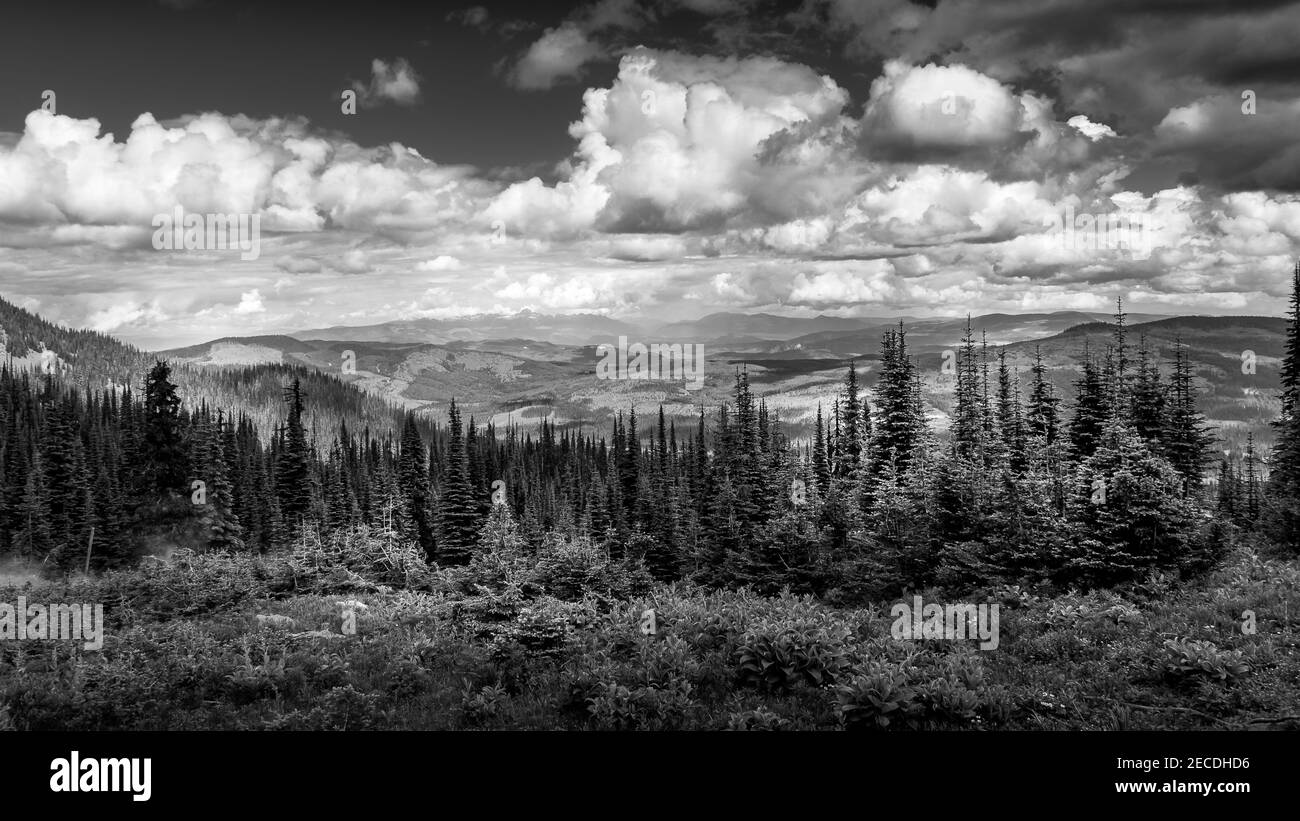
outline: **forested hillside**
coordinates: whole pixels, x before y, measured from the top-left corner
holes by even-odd
[[[102,385],[104,381],[123,383],[142,376],[148,359],[146,354],[107,335],[87,330],[73,330],[55,324],[0,298],[0,364],[11,358],[26,359],[46,370],[53,370],[64,374],[84,385],[92,376]],[[48,350],[53,356],[47,355],[42,362],[41,354]]]
[[[392,415],[328,377],[281,366],[194,372],[178,380],[166,362],[155,363],[140,388],[83,389],[59,375],[0,370],[3,514],[0,518],[0,551],[52,569],[81,568],[89,546],[91,568],[113,567],[143,552],[180,547],[268,552],[304,537],[367,525],[391,527],[438,565],[463,564],[473,555],[494,509],[504,506],[532,550],[555,538],[592,544],[617,561],[643,565],[654,578],[773,592],[785,587],[842,601],[863,601],[935,584],[956,589],[996,582],[1107,586],[1159,568],[1188,575],[1212,566],[1234,529],[1289,522],[1295,455],[1286,420],[1270,466],[1253,452],[1216,464],[1184,348],[1175,348],[1166,378],[1146,345],[1135,347],[1120,313],[1104,346],[1090,345],[1071,401],[1063,402],[1038,365],[1024,378],[968,332],[957,354],[952,424],[942,438],[931,431],[922,403],[921,378],[903,326],[884,332],[876,383],[867,389],[849,364],[840,390],[820,409],[811,440],[794,446],[777,414],[751,392],[746,371],[737,367],[730,402],[701,410],[695,423],[683,430],[654,409],[620,415],[607,436],[580,435],[550,427],[500,430],[463,419],[453,403],[446,424],[427,425],[408,412],[394,433]],[[307,417],[304,395],[327,396],[329,412]],[[1283,386],[1294,392],[1294,316]],[[1284,421],[1295,413],[1284,392]],[[1206,474],[1219,478],[1211,494]]]

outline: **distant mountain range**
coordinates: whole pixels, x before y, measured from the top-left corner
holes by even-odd
[[[778,343],[792,342],[797,346],[824,347],[829,354],[852,355],[875,349],[881,332],[903,320],[910,329],[943,335],[964,326],[965,318],[862,317],[850,318],[827,316],[795,317],[761,313],[749,314],[730,312],[715,313],[693,320],[664,323],[621,320],[595,314],[548,315],[526,310],[510,315],[485,314],[451,319],[431,318],[393,321],[363,326],[337,326],[293,332],[293,339],[312,340],[444,344],[505,339],[529,339],[560,345],[594,345],[621,336],[636,337],[643,341],[713,343],[737,348],[751,346],[756,350]],[[1014,341],[1028,335],[1040,336],[1055,333],[1077,324],[1108,319],[1106,314],[1077,312],[1014,315],[994,314],[975,318],[977,331],[988,330],[991,344]],[[1138,322],[1161,317],[1134,314],[1129,321]]]
[[[595,314],[547,315],[525,310],[512,315],[486,314],[454,319],[437,319],[431,318],[395,321],[365,326],[340,326],[296,332],[293,336],[305,340],[329,340],[383,342],[415,342],[436,344],[506,338],[521,338],[543,340],[557,344],[589,344],[594,335],[608,336],[633,335],[643,332],[639,326]]]
[[[881,333],[898,325],[899,318],[784,317],[768,314],[717,313],[697,320],[641,326],[596,315],[552,316],[534,313],[453,320],[430,319],[322,329],[294,334],[226,338],[149,355],[102,334],[64,329],[0,300],[0,358],[35,369],[48,349],[68,370],[120,380],[160,355],[188,369],[299,366],[329,374],[377,399],[442,418],[452,398],[480,423],[532,425],[544,417],[561,426],[605,429],[618,411],[655,412],[660,404],[679,425],[693,425],[701,404],[711,408],[726,400],[740,366],[773,412],[799,432],[807,432],[820,403],[828,412],[849,361],[857,361],[864,385],[873,385]],[[1177,340],[1186,345],[1201,394],[1201,406],[1229,447],[1238,447],[1250,430],[1264,446],[1273,438],[1267,423],[1276,417],[1278,374],[1286,324],[1281,317],[1130,316],[1128,340],[1135,352],[1144,335],[1153,355],[1168,363]],[[1024,379],[1038,350],[1059,393],[1068,402],[1085,348],[1102,354],[1114,330],[1108,315],[1082,312],[992,314],[970,318],[977,344],[986,339],[992,356],[1002,347]],[[705,357],[704,389],[690,392],[682,381],[598,379],[599,345],[617,343],[619,335],[637,341],[703,345]],[[903,318],[909,349],[921,370],[930,417],[938,430],[946,427],[954,385],[941,369],[946,351],[956,350],[965,331],[966,318]],[[1242,366],[1247,351],[1254,373]]]

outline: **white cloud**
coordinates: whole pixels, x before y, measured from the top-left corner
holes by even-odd
[[[415,266],[417,271],[431,272],[460,270],[464,267],[463,263],[457,257],[446,255],[440,255],[432,259],[423,261]]]
[[[725,272],[714,275],[711,281],[713,294],[720,300],[727,303],[748,303],[755,300],[755,294],[734,274],[730,272]]]
[[[1118,135],[1107,125],[1090,121],[1088,117],[1081,115],[1076,115],[1067,120],[1067,124],[1080,132],[1090,140],[1095,142],[1105,138],[1112,138]]]
[[[91,329],[103,333],[114,331],[129,325],[143,324],[165,320],[167,317],[157,299],[147,303],[119,303],[97,311],[89,315],[87,323]]]
[[[840,229],[848,242],[857,241],[885,244],[934,244],[1042,231],[1044,217],[1053,212],[1053,204],[1045,198],[1041,184],[1033,182],[997,183],[982,172],[957,170],[946,166],[923,165],[906,176],[892,178],[863,192],[847,211]]]
[[[553,235],[573,234],[583,229],[680,231],[748,213],[750,202],[765,192],[765,181],[783,172],[781,166],[763,164],[760,155],[768,139],[794,128],[837,121],[849,99],[845,90],[809,68],[769,58],[724,59],[638,49],[621,59],[618,77],[609,89],[589,89],[584,96],[583,118],[569,129],[579,144],[568,177],[553,187],[536,178],[512,186],[495,199],[488,214],[528,230]]]
[[[358,82],[353,82],[353,90],[357,92],[358,100],[365,106],[379,105],[386,101],[403,106],[412,106],[420,101],[420,77],[405,59],[399,57],[391,64],[376,57],[371,64],[372,75],[368,85]]]
[[[262,215],[264,231],[321,231],[327,226],[383,234],[402,239],[440,229],[474,230],[476,215],[501,186],[478,178],[467,167],[439,165],[398,144],[370,150],[340,139],[313,135],[304,121],[275,119],[260,121],[208,113],[161,125],[150,113],[138,116],[124,142],[100,133],[100,123],[37,110],[27,116],[23,134],[13,144],[0,144],[0,220],[28,244],[95,244],[116,249],[148,246],[152,219],[180,205],[188,212]]]
[[[884,74],[873,82],[864,121],[875,139],[893,139],[916,145],[955,147],[995,145],[1005,143],[1025,126],[1025,112],[1016,96],[996,80],[962,65],[942,66],[932,64],[916,67],[891,59],[884,65]]]
[[[543,90],[551,88],[560,81],[577,78],[585,65],[603,54],[600,46],[590,41],[582,29],[570,22],[554,28],[549,29],[525,51],[509,74],[511,85],[523,90]]]
[[[788,298],[789,303],[819,305],[862,303],[879,303],[894,300],[899,294],[895,281],[893,267],[888,260],[875,260],[855,266],[857,270],[833,270],[809,275],[801,272],[795,276]]]
[[[242,293],[239,304],[234,308],[234,313],[242,315],[266,312],[259,289],[254,289],[250,291]]]

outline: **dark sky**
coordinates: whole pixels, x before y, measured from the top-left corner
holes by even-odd
[[[21,131],[23,119],[45,88],[56,90],[60,114],[98,118],[107,130],[121,136],[140,112],[149,111],[160,121],[207,109],[253,117],[304,116],[320,128],[339,128],[364,145],[400,141],[444,162],[496,166],[558,161],[571,147],[564,126],[579,115],[580,101],[560,90],[524,94],[505,89],[493,66],[527,44],[527,32],[519,32],[517,44],[446,18],[468,4],[369,2],[359,4],[210,0],[179,10],[153,0],[77,2],[51,1],[9,10],[0,34],[0,130]],[[372,57],[405,57],[420,74],[426,106],[406,108],[390,106],[347,117],[340,112],[339,94],[351,81],[368,78]],[[535,26],[553,25],[565,12],[532,2],[530,17]]]
[[[45,0],[9,8],[0,37],[0,131],[17,131],[46,88],[56,90],[59,114],[99,119],[107,132],[124,135],[139,112],[150,111],[160,121],[208,109],[253,117],[304,116],[319,128],[339,129],[364,146],[398,141],[442,162],[544,171],[571,152],[566,126],[581,115],[581,88],[607,85],[617,73],[613,60],[594,61],[578,78],[544,90],[518,91],[501,81],[505,66],[545,30],[558,25],[585,5],[572,2],[488,2],[490,22],[481,28],[463,23],[462,16],[475,2],[302,2],[282,0],[185,0],[171,4],[154,0]],[[842,55],[840,38],[779,39],[779,15],[799,9],[800,2],[763,2],[772,27],[734,53],[788,53],[836,77],[861,104],[875,71]],[[388,106],[348,118],[340,111],[339,94],[353,80],[366,80],[374,56],[404,57],[420,75],[424,106]],[[653,27],[617,35],[619,42],[669,47],[713,46],[717,43],[706,16],[684,9],[655,13]]]

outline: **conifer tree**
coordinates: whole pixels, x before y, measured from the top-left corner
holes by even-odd
[[[1256,455],[1253,438],[1253,432],[1248,432],[1244,463],[1244,474],[1241,480],[1242,489],[1241,496],[1241,513],[1244,519],[1244,524],[1248,529],[1253,529],[1257,526],[1260,516],[1262,503]]]
[[[970,316],[968,315],[965,329],[956,363],[957,368],[952,431],[952,444],[954,453],[959,457],[969,459],[982,456],[984,438],[979,390],[979,375]]]
[[[1181,569],[1190,559],[1194,524],[1198,519],[1193,506],[1181,493],[1182,478],[1165,460],[1151,454],[1134,429],[1114,420],[1104,430],[1092,454],[1079,464],[1067,513],[1077,542],[1064,569],[1066,581],[1105,585],[1131,579],[1154,567]]]
[[[837,424],[836,437],[836,452],[835,475],[844,478],[855,476],[861,462],[862,442],[862,409],[855,362],[849,362],[840,399],[838,406]]]
[[[1164,455],[1184,479],[1184,493],[1199,492],[1203,477],[1204,466],[1209,457],[1209,451],[1213,438],[1197,405],[1196,392],[1189,357],[1180,339],[1176,345],[1174,366],[1170,385],[1166,428],[1163,437]]]
[[[1300,542],[1300,260],[1293,270],[1292,289],[1286,327],[1286,339],[1280,372],[1281,386],[1281,413],[1273,425],[1277,436],[1269,469],[1267,530],[1269,535],[1280,544],[1296,549]]]
[[[874,426],[873,442],[870,449],[871,473],[873,478],[883,475],[886,464],[891,466],[901,476],[908,472],[915,452],[921,443],[926,424],[915,389],[915,367],[907,352],[905,333],[900,323],[900,329],[886,331],[882,338],[881,371],[876,388],[876,406],[877,422]]]
[[[827,444],[821,403],[818,404],[814,433],[813,451],[812,456],[813,474],[820,492],[824,493],[828,490],[830,483],[830,468],[827,450]]]
[[[1026,444],[1025,439],[1026,433],[1020,395],[1020,388],[1018,374],[1013,374],[1006,361],[1006,351],[1004,347],[998,351],[998,384],[996,414],[998,430],[1003,443],[1007,467],[1017,474],[1023,472],[1027,466]]]
[[[1028,434],[1041,438],[1049,445],[1054,444],[1059,435],[1059,399],[1056,395],[1055,388],[1046,375],[1046,370],[1042,359],[1041,346],[1035,345],[1035,361],[1031,371],[1032,379],[1029,400],[1029,409],[1026,420]]]
[[[44,469],[39,451],[33,458],[27,477],[18,514],[19,526],[14,538],[15,554],[27,560],[43,559],[55,547],[49,521],[51,506],[49,491],[45,480]]]
[[[311,455],[302,418],[304,407],[300,378],[294,377],[285,394],[285,401],[288,407],[288,414],[281,437],[280,448],[276,458],[275,471],[276,492],[283,524],[290,536],[296,532],[311,509],[312,497]]]
[[[1135,429],[1153,451],[1157,453],[1163,452],[1163,439],[1168,426],[1166,407],[1166,391],[1161,379],[1158,365],[1151,356],[1144,334],[1139,349],[1136,375],[1129,395],[1132,423]]]
[[[407,411],[401,435],[397,471],[397,482],[405,508],[406,516],[401,532],[404,537],[415,543],[430,561],[434,560],[436,547],[431,493],[423,439],[416,424],[414,414]]]
[[[1217,479],[1217,487],[1216,510],[1221,520],[1236,522],[1240,520],[1239,501],[1241,495],[1240,478],[1226,457],[1221,457]]]
[[[463,438],[460,414],[453,399],[450,403],[448,433],[449,438],[442,484],[442,495],[439,501],[438,512],[439,534],[436,557],[439,563],[452,565],[466,563],[477,538],[475,523],[477,514],[468,475],[468,462]]]
[[[202,453],[200,463],[202,471],[200,478],[206,485],[206,501],[201,513],[201,519],[209,535],[208,546],[215,550],[240,550],[244,549],[243,530],[240,520],[233,510],[233,497],[224,445],[224,411],[218,411],[218,417],[214,424],[209,420],[200,430]]]
[[[180,493],[185,491],[188,473],[187,450],[180,421],[181,402],[175,384],[170,380],[171,368],[167,362],[158,360],[150,370],[145,383],[143,403],[143,434],[141,475],[145,481],[144,490],[154,493]]]
[[[1072,416],[1068,425],[1068,433],[1072,456],[1075,462],[1081,462],[1092,455],[1109,420],[1108,404],[1105,398],[1105,386],[1095,364],[1085,350],[1082,374],[1074,384],[1076,392]]]

